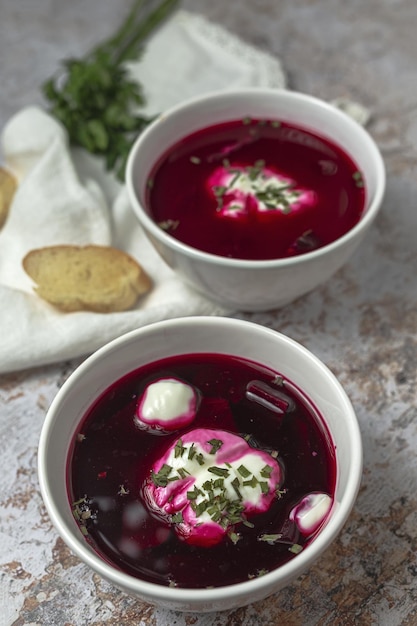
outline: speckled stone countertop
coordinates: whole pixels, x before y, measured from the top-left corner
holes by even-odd
[[[342,382],[356,409],[364,441],[364,479],[354,511],[339,538],[310,571],[285,590],[261,602],[232,612],[203,615],[172,613],[151,607],[123,595],[83,566],[58,537],[44,510],[37,482],[37,444],[45,412],[60,385],[79,363],[75,361],[4,375],[0,378],[0,444],[1,448],[0,507],[0,626],[81,626],[85,625],[216,626],[375,624],[391,626],[417,624],[417,186],[417,38],[415,32],[417,5],[414,0],[300,0],[291,3],[268,0],[184,0],[183,7],[222,24],[245,40],[281,58],[290,87],[328,99],[344,96],[359,101],[371,110],[372,118],[368,128],[380,147],[387,165],[388,183],[386,199],[376,224],[351,261],[323,287],[279,311],[242,316],[283,332],[304,344],[328,365]],[[42,103],[38,85],[56,69],[59,58],[81,53],[113,29],[130,3],[109,0],[0,0],[0,128],[22,105]]]

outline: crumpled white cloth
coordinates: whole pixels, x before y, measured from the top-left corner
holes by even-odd
[[[158,320],[188,315],[230,313],[210,302],[182,283],[158,256],[146,239],[129,206],[125,189],[103,171],[102,165],[81,150],[69,150],[65,130],[41,109],[29,106],[11,118],[2,133],[2,145],[5,163],[18,175],[19,185],[6,223],[0,234],[0,373],[61,361],[91,353],[108,341],[130,330]],[[239,40],[221,27],[208,22],[199,16],[180,10],[161,28],[147,44],[146,51],[140,62],[131,64],[132,73],[144,87],[148,102],[145,112],[156,114],[186,98],[211,91],[244,87],[285,87],[285,77],[279,61]],[[113,314],[100,314],[89,312],[61,313],[42,300],[34,293],[32,284],[22,267],[22,258],[30,249],[57,244],[89,244],[111,245],[123,249],[137,259],[153,279],[154,287],[132,310]]]

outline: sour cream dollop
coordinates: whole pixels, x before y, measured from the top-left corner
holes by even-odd
[[[148,505],[153,512],[173,525],[179,537],[191,544],[207,547],[217,544],[238,524],[247,521],[247,517],[268,510],[283,480],[281,467],[278,461],[268,452],[251,447],[243,437],[221,430],[200,428],[189,431],[176,441],[155,463],[143,488],[143,493]]]
[[[209,191],[217,198],[217,212],[219,216],[236,219],[241,218],[249,214],[276,211],[285,214],[314,207],[317,202],[316,194],[310,190],[299,187],[295,181],[266,167],[263,161],[259,161],[251,167],[233,166],[220,166],[215,169],[207,181]]]
[[[301,533],[305,536],[310,536],[319,528],[326,518],[331,508],[333,500],[327,493],[315,492],[307,495],[293,508],[290,514],[290,519],[294,521]]]
[[[146,388],[137,405],[136,412],[136,416],[139,426],[147,428],[165,431],[172,431],[188,425],[194,420],[197,412],[198,404],[198,394],[192,386],[176,378],[165,378],[149,384]]]

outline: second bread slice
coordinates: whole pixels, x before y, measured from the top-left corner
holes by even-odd
[[[86,310],[103,313],[127,310],[135,304],[139,296],[147,292],[151,287],[151,281],[141,266],[129,255],[113,247],[90,245],[82,247],[69,245],[59,245],[32,250],[23,258],[23,268],[36,284],[35,290],[39,296],[62,311],[67,312]]]

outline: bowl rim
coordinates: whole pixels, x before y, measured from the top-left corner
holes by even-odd
[[[66,544],[78,557],[94,571],[126,592],[138,596],[146,597],[148,602],[190,606],[203,602],[220,604],[233,598],[235,602],[243,601],[245,597],[275,586],[281,583],[281,587],[289,583],[308,568],[331,544],[344,526],[356,500],[362,477],[363,454],[361,433],[354,409],[340,382],[325,364],[301,344],[279,332],[251,321],[217,316],[191,316],[155,322],[124,334],[109,342],[92,354],[75,369],[59,390],[49,407],[41,432],[38,450],[38,476],[42,497],[51,521]],[[77,535],[67,522],[56,505],[52,496],[47,468],[48,451],[51,441],[51,432],[59,420],[59,412],[61,403],[85,373],[94,368],[96,361],[109,357],[132,341],[139,341],[142,336],[164,330],[173,329],[180,325],[189,329],[190,325],[206,324],[229,325],[231,329],[237,325],[263,333],[280,342],[289,345],[320,371],[337,392],[344,415],[348,415],[347,425],[353,444],[350,450],[351,470],[347,478],[344,499],[335,509],[335,514],[310,545],[292,560],[260,577],[241,582],[214,588],[196,588],[169,587],[137,578],[116,569],[91,550],[81,533]]]
[[[283,88],[267,88],[253,87],[223,91],[212,91],[183,101],[157,116],[136,139],[129,153],[126,165],[125,180],[129,200],[134,212],[144,228],[155,238],[171,249],[196,261],[232,268],[259,270],[266,269],[292,267],[320,258],[347,244],[366,229],[376,217],[385,194],[386,184],[386,171],[384,161],[375,141],[365,128],[342,110],[330,103],[308,94]],[[159,125],[169,118],[196,106],[216,101],[252,96],[256,94],[260,96],[264,95],[275,96],[283,100],[300,101],[325,110],[360,135],[362,140],[372,154],[377,183],[373,198],[357,224],[338,239],[317,249],[300,255],[275,259],[256,260],[226,257],[203,251],[182,242],[160,228],[148,214],[137,197],[133,180],[136,160],[143,144]]]

